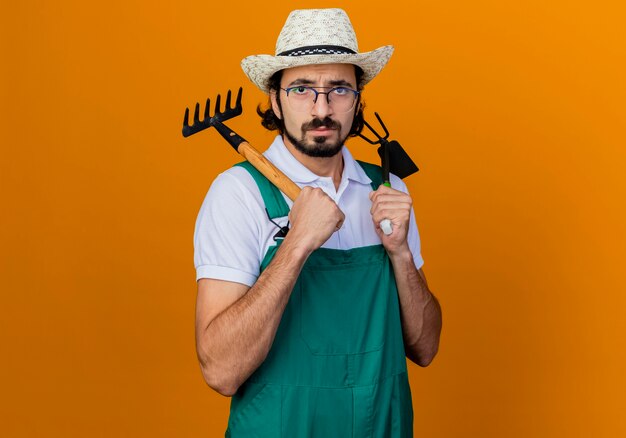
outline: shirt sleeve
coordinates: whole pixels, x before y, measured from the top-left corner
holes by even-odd
[[[413,208],[411,210],[409,228],[407,237],[407,241],[413,257],[416,268],[419,269],[425,264],[421,252],[421,242]],[[404,181],[395,175],[391,174],[390,177],[392,187],[403,192],[408,194],[408,189]]]
[[[259,202],[260,194],[252,178],[244,168],[234,167],[219,175],[212,184],[203,202],[196,221],[194,236],[194,262],[196,270],[196,279],[209,278],[235,282],[251,286],[256,282],[260,272],[261,252],[259,237],[260,231],[259,218],[263,218],[265,214],[263,207]]]

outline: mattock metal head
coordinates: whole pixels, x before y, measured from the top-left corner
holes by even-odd
[[[187,137],[229,119],[237,116],[242,113],[242,106],[241,102],[242,96],[242,89],[240,86],[236,99],[235,105],[231,107],[231,91],[229,90],[226,97],[225,107],[223,111],[220,109],[221,103],[221,97],[218,93],[212,117],[210,113],[211,102],[209,97],[206,101],[203,119],[200,122],[200,104],[196,102],[194,113],[193,124],[189,126],[189,108],[186,108],[184,118],[182,132],[184,137]]]
[[[363,120],[365,126],[376,136],[377,140],[371,140],[361,133],[358,135],[372,145],[381,144],[377,151],[381,159],[381,166],[383,170],[383,181],[389,181],[389,171],[402,179],[420,170],[396,140],[389,141],[389,132],[378,113],[374,113],[385,133],[385,136],[381,136],[370,124]]]

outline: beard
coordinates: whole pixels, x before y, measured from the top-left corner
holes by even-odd
[[[319,157],[328,158],[337,155],[341,150],[348,135],[341,139],[341,124],[338,122],[328,117],[322,119],[316,118],[302,125],[301,130],[301,138],[299,139],[294,136],[285,128],[285,136],[298,151],[310,157]],[[335,129],[340,135],[336,142],[331,141],[325,136],[321,136],[313,137],[313,143],[306,143],[305,138],[307,131],[321,127]]]

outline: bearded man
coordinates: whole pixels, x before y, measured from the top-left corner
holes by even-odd
[[[279,134],[263,155],[303,189],[293,203],[246,161],[220,174],[210,188],[197,219],[194,242],[198,289],[196,316],[196,340],[198,357],[206,384],[225,396],[233,396],[226,437],[413,437],[413,412],[405,358],[426,367],[437,353],[441,328],[441,308],[426,282],[411,198],[402,180],[391,174],[391,188],[383,186],[380,167],[356,161],[343,143],[363,128],[362,88],[384,68],[394,49],[389,45],[370,52],[359,53],[355,34],[347,14],[341,9],[293,10],[278,37],[275,56],[265,55],[249,56],[242,61],[243,70],[254,84],[269,95],[269,109],[259,111],[263,126]],[[386,236],[379,225],[384,218],[391,221],[393,232]]]

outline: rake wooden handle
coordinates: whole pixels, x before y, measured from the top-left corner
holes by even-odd
[[[260,172],[267,178],[281,191],[290,198],[293,202],[302,190],[282,172],[277,168],[259,152],[247,142],[243,141],[237,148],[238,152],[244,157]]]

